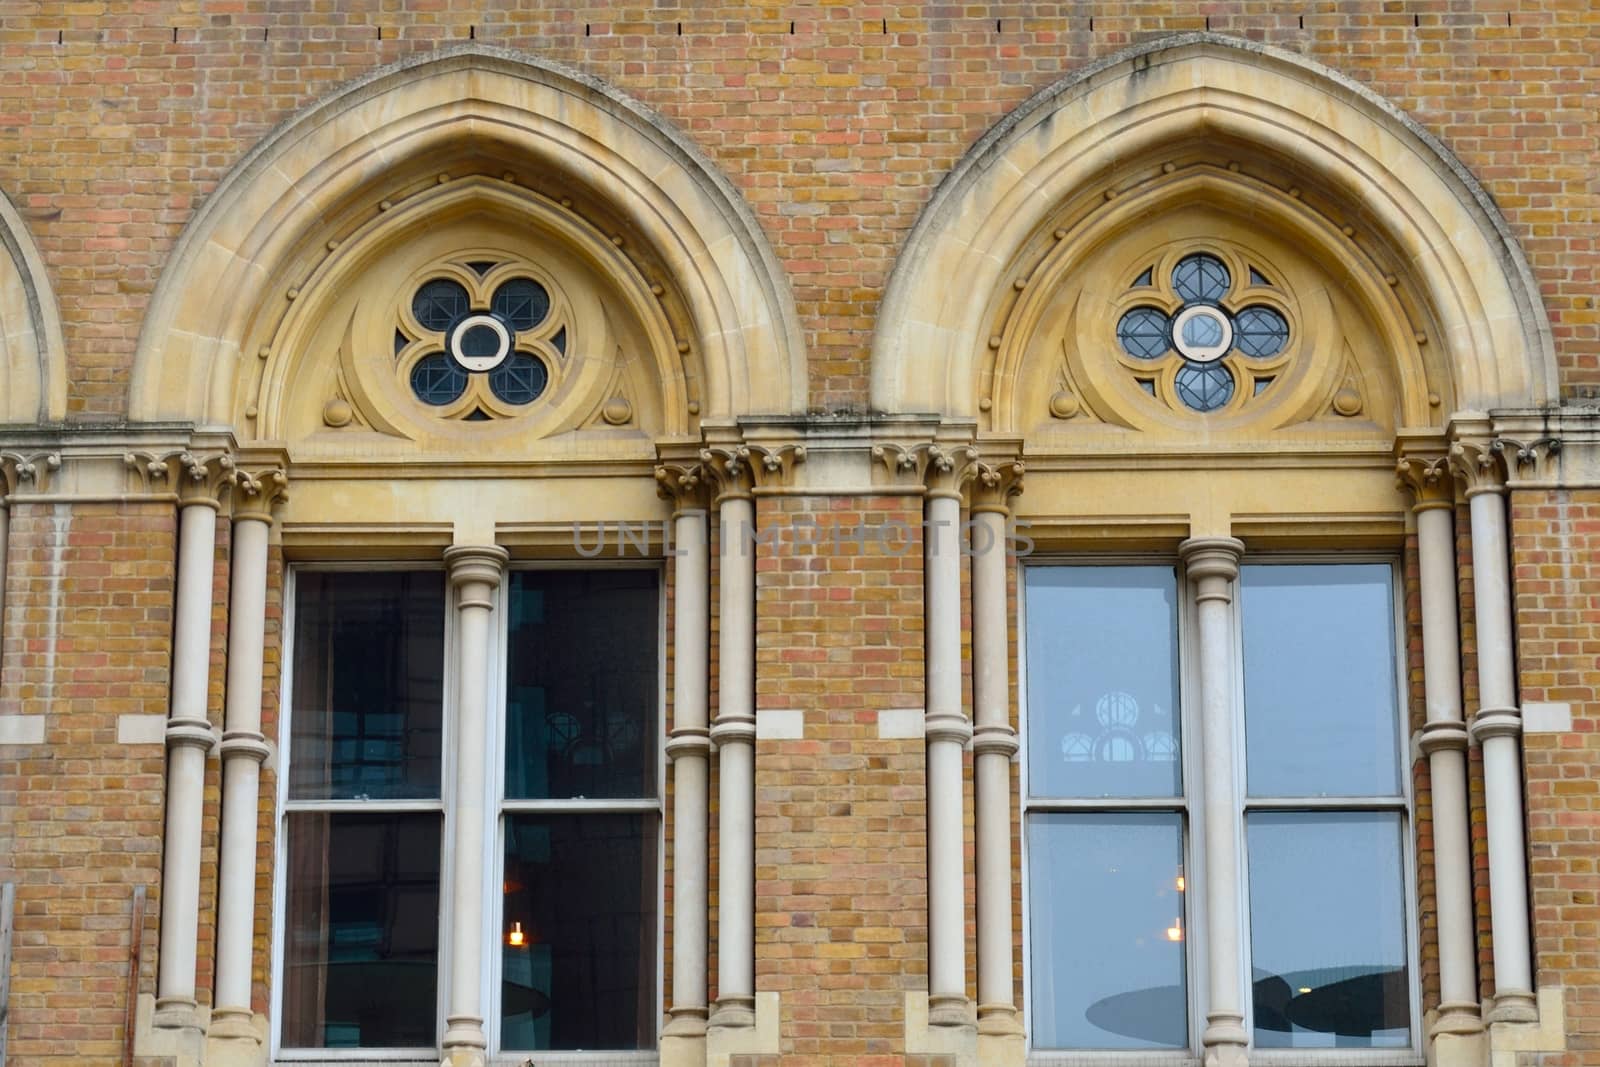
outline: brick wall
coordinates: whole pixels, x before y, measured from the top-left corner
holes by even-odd
[[[1566,986],[1567,1053],[1538,1058],[1550,1066],[1600,1063],[1600,819],[1600,671],[1600,546],[1600,492],[1516,492],[1512,499],[1513,573],[1522,700],[1570,703],[1573,731],[1558,734],[1532,733],[1524,737],[1536,984]]]
[[[120,745],[117,736],[118,715],[166,714],[175,526],[171,504],[78,506],[18,504],[11,509],[0,713],[47,716],[44,745],[0,747],[0,879],[18,882],[8,1055],[13,1064],[37,1063],[47,1055],[80,1065],[120,1063],[130,948],[130,921],[134,886],[148,888],[140,989],[153,993],[163,817],[164,751],[160,744]]]
[[[1466,4],[1436,0],[1289,5],[1273,0],[1222,0],[1204,5],[1092,0],[1067,7],[1012,3],[858,5],[829,0],[785,4],[578,5],[460,0],[146,0],[84,0],[62,5],[0,3],[0,118],[8,150],[0,155],[0,188],[16,201],[41,249],[66,316],[72,414],[106,416],[125,409],[127,372],[149,295],[184,224],[221,177],[273,126],[342,83],[390,61],[467,40],[522,49],[576,66],[629,92],[687,131],[751,202],[793,285],[810,352],[811,403],[824,408],[865,406],[868,352],[879,298],[903,237],[941,178],[974,140],[1028,95],[1097,58],[1159,34],[1207,28],[1300,52],[1356,79],[1419,118],[1485,183],[1526,250],[1550,311],[1567,392],[1600,385],[1600,313],[1594,306],[1596,192],[1587,181],[1599,122],[1590,103],[1600,84],[1600,10],[1582,0],[1507,0]]]

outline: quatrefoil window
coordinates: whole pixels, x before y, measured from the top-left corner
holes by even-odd
[[[450,265],[449,273],[425,279],[415,288],[395,330],[396,366],[415,398],[444,416],[479,421],[512,415],[537,401],[550,384],[553,366],[567,353],[566,311],[548,286],[514,264],[473,261]]]
[[[1158,280],[1149,269],[1134,280],[1131,290],[1155,289],[1152,296],[1165,297],[1166,307],[1142,302],[1123,313],[1117,324],[1117,338],[1140,385],[1155,394],[1157,381],[1176,363],[1170,382],[1173,394],[1182,406],[1197,413],[1211,413],[1228,406],[1238,395],[1257,396],[1270,385],[1281,365],[1290,339],[1290,326],[1284,314],[1259,298],[1273,284],[1253,267],[1241,285],[1222,259],[1202,252],[1181,257],[1167,278]]]

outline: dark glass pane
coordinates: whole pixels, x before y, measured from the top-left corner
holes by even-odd
[[[517,571],[510,576],[506,732],[506,795],[508,799],[653,797],[656,792],[658,683],[658,579],[650,569],[600,571]]]
[[[491,416],[481,408],[475,408],[464,417],[463,421],[471,421],[476,422],[491,421]]]
[[[1244,355],[1261,358],[1274,355],[1282,350],[1288,338],[1288,324],[1281,314],[1274,309],[1263,306],[1253,306],[1240,311],[1235,321],[1236,346]]]
[[[441,817],[436,813],[373,814],[294,812],[287,816],[288,877],[284,939],[283,1044],[288,1047],[428,1048],[436,1044]]]
[[[466,265],[482,278],[484,276],[497,265],[494,261],[471,261]]]
[[[1124,314],[1117,327],[1118,338],[1125,351],[1136,358],[1153,359],[1165,353],[1170,346],[1168,322],[1166,315],[1156,308],[1138,307]]]
[[[1153,268],[1147,268],[1132,282],[1132,287],[1147,287],[1153,285]]]
[[[1188,1045],[1184,941],[1187,924],[1184,905],[1182,819],[1178,813],[1050,814],[1029,815],[1029,947],[1032,976],[1031,1027],[1036,1048],[1125,1049],[1182,1048]]]
[[[530,403],[542,394],[548,382],[548,373],[543,362],[528,354],[519,352],[513,354],[501,364],[489,372],[489,386],[498,398],[509,404],[523,404]]]
[[[1255,796],[1398,796],[1401,788],[1391,567],[1383,564],[1322,565],[1255,565],[1242,568],[1241,581],[1248,795]]]
[[[355,798],[439,798],[444,640],[444,577],[438,572],[301,572],[297,576],[291,723],[290,796],[296,799]]]
[[[1273,284],[1268,279],[1255,268],[1251,267],[1249,270],[1249,280],[1252,285],[1270,286]]]
[[[459,351],[464,358],[491,358],[500,354],[501,348],[500,335],[488,325],[475,324],[462,331],[459,337]]]
[[[550,298],[546,289],[538,282],[528,278],[514,278],[497,287],[491,302],[491,309],[515,331],[525,331],[533,328],[545,319],[550,307]]]
[[[551,339],[551,343],[554,348],[564,356],[566,354],[567,338],[566,328],[563,325]]]
[[[1255,1044],[1265,1048],[1402,1048],[1410,1044],[1410,997],[1403,899],[1402,818],[1397,812],[1251,812],[1247,817]]]
[[[459,398],[467,386],[467,375],[463,368],[451,358],[441,353],[425,356],[414,365],[411,374],[411,385],[416,396],[425,403],[437,406],[448,404]]]
[[[1191,409],[1202,413],[1216,410],[1226,405],[1233,395],[1234,383],[1232,376],[1226,369],[1215,364],[1198,365],[1190,363],[1179,369],[1175,381],[1175,389],[1181,401]]]
[[[1176,577],[1171,567],[1037,567],[1026,570],[1027,622],[1027,700],[1030,792],[1035,797],[1177,796],[1182,788],[1178,707]]]
[[[1204,313],[1198,313],[1187,319],[1182,325],[1183,343],[1191,348],[1211,348],[1221,344],[1224,336],[1223,322],[1211,315]]]
[[[619,1050],[655,1048],[655,1022],[661,1008],[655,990],[657,923],[657,842],[659,818],[653,814],[506,815],[501,984],[501,1044],[509,1050]]]
[[[409,338],[397,328],[394,335],[394,351],[397,356],[409,343]]]
[[[470,300],[466,289],[458,282],[448,279],[436,279],[423,284],[414,296],[412,308],[414,316],[420,325],[429,330],[444,332],[456,321],[469,313]]]
[[[1231,278],[1228,269],[1221,260],[1207,254],[1196,254],[1182,258],[1173,271],[1173,287],[1180,297],[1187,302],[1197,301],[1211,303],[1219,302],[1230,288]]]

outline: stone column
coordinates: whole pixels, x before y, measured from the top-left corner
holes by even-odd
[[[269,751],[261,731],[261,717],[268,550],[272,506],[281,498],[285,479],[282,471],[272,470],[253,475],[237,471],[234,481],[231,549],[228,660],[224,729],[221,746],[223,798],[217,920],[217,954],[211,1038],[242,1042],[249,1050],[260,1046],[261,1036],[254,1027],[251,1000],[260,768]]]
[[[970,486],[972,573],[972,670],[973,676],[976,869],[978,1026],[981,1036],[1021,1037],[1022,1031],[1014,1002],[1013,961],[1011,818],[1011,762],[1019,747],[1016,731],[1011,724],[1007,543],[1010,498],[1020,492],[1024,465],[1016,461],[995,466],[980,465]]]
[[[505,549],[491,545],[457,545],[444,551],[451,586],[456,591],[458,670],[457,678],[455,787],[450,836],[453,869],[447,1029],[443,1039],[444,1062],[451,1067],[483,1067],[487,1041],[484,1030],[485,1004],[481,983],[483,948],[483,899],[487,858],[484,837],[487,765],[484,759],[489,731],[488,649],[493,638],[493,615],[499,586],[509,557]]]
[[[749,448],[709,449],[701,454],[708,474],[714,479],[719,527],[719,690],[717,714],[709,732],[717,751],[719,772],[718,996],[709,1025],[726,1028],[754,1026],[754,753],[755,565],[753,475]]]
[[[162,879],[158,975],[154,1025],[171,1029],[200,1030],[195,997],[205,759],[217,739],[207,716],[215,554],[215,534],[220,494],[233,468],[228,455],[199,457],[185,452],[171,460],[179,494],[179,535],[170,712],[165,735],[168,753],[166,811]]]
[[[1203,827],[1209,1000],[1202,1039],[1205,1067],[1245,1067],[1249,1036],[1244,1029],[1240,928],[1241,892],[1235,833],[1236,810],[1233,760],[1235,703],[1232,592],[1244,546],[1234,538],[1191,538],[1179,547],[1197,600],[1203,772]]]
[[[1477,1033],[1482,1030],[1477,991],[1466,754],[1468,739],[1462,713],[1454,525],[1454,480],[1443,457],[1406,456],[1396,468],[1402,487],[1413,493],[1417,526],[1426,717],[1419,744],[1428,759],[1432,798],[1436,909],[1440,964],[1440,1006],[1429,1035]]]
[[[1489,1021],[1536,1021],[1537,1013],[1532,987],[1526,856],[1519,737],[1522,729],[1513,657],[1504,471],[1499,452],[1484,442],[1458,441],[1451,448],[1452,468],[1465,485],[1470,511],[1480,710],[1471,718],[1470,733],[1483,750],[1495,990],[1495,1003]]]
[[[673,721],[667,748],[674,780],[673,837],[672,1000],[663,1037],[663,1060],[671,1059],[667,1044],[681,1039],[702,1042],[707,1023],[708,814],[709,737],[708,716],[709,557],[705,484],[697,466],[662,465],[655,470],[661,495],[674,503],[673,528],[674,575],[673,594]]]

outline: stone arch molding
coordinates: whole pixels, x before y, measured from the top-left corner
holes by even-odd
[[[0,422],[19,424],[61,421],[66,415],[65,349],[57,303],[41,258],[24,223],[10,201],[0,193]]]
[[[990,396],[1010,345],[998,310],[1029,284],[1026,272],[1048,257],[1028,251],[1050,243],[1052,219],[1065,203],[1085,205],[1079,217],[1105,212],[1140,167],[1159,183],[1172,145],[1227,144],[1243,147],[1278,176],[1305,175],[1336,213],[1358,225],[1342,228],[1369,275],[1410,296],[1420,338],[1436,342],[1428,357],[1448,378],[1429,399],[1418,359],[1399,371],[1398,424],[1442,423],[1452,408],[1464,411],[1554,404],[1559,388],[1550,327],[1535,282],[1511,232],[1486,193],[1443,145],[1394,107],[1366,89],[1306,59],[1264,46],[1211,34],[1192,34],[1155,41],[1108,58],[1037,93],[976,143],[937,190],[912,231],[888,284],[873,352],[871,399],[876,409],[976,417],[998,431],[1023,429]],[[1300,190],[1283,187],[1261,193],[1259,218],[1307,213],[1270,209],[1266,197],[1299,198]],[[952,299],[946,282],[959,277],[965,299]],[[1338,222],[1320,228],[1338,235]]]
[[[306,280],[315,278],[347,236],[358,235],[401,201],[392,190],[414,200],[438,181],[466,174],[482,185],[573,187],[578,206],[561,193],[544,194],[545,207],[576,220],[590,207],[589,229],[613,242],[634,268],[624,287],[660,297],[663,308],[647,313],[669,356],[655,355],[666,401],[682,401],[657,426],[667,436],[691,432],[693,420],[804,411],[806,378],[802,337],[790,290],[753,214],[733,186],[687,138],[654,113],[593,78],[511,51],[471,45],[395,63],[334,93],[283,123],[230,172],[187,227],[153,296],[136,355],[128,403],[132,420],[183,420],[258,437],[280,424],[263,411],[261,427],[239,426],[241,414],[255,418],[254,393],[269,397],[285,371],[262,340],[276,335]]]

